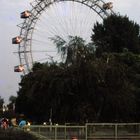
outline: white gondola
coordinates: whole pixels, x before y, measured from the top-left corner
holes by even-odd
[[[27,11],[22,12],[20,17],[23,18],[29,18],[31,15],[30,11],[26,10]]]
[[[14,68],[14,72],[23,72],[24,71],[24,67],[21,65],[16,66]]]
[[[93,24],[99,21],[100,21],[114,13],[113,10],[104,10],[103,8],[103,4],[105,9],[109,7],[106,8],[107,2],[104,2],[104,0],[71,0],[74,2],[72,3],[67,3],[66,4],[67,0],[62,0],[62,5],[67,9],[65,13],[62,13],[62,7],[58,4],[56,3],[60,1],[61,0],[34,0],[31,4],[32,9],[26,9],[22,11],[19,15],[20,18],[22,18],[23,22],[17,26],[20,27],[20,32],[19,37],[13,39],[13,44],[19,44],[16,46],[17,50],[18,48],[17,53],[19,57],[20,64],[24,64],[24,69],[23,73],[28,74],[32,69],[34,62],[37,62],[42,63],[47,62],[49,63],[54,61],[59,62],[64,61],[66,60],[62,60],[61,56],[57,53],[56,43],[51,41],[53,41],[50,37],[50,36],[55,38],[53,39],[57,39],[57,36],[63,39],[65,37],[66,40],[71,36],[75,37],[78,36],[82,38],[86,41],[88,42],[90,39],[90,29],[92,28]],[[46,50],[48,50],[47,53],[48,53],[46,58]],[[85,14],[84,15],[85,10],[88,14]],[[83,58],[86,56],[81,54]],[[90,17],[91,18],[87,18],[87,15]],[[79,7],[78,3],[80,3]],[[46,17],[45,19],[43,18]]]
[[[19,36],[15,37],[12,39],[12,44],[20,44],[22,40],[23,39]]]
[[[103,9],[108,10],[113,8],[113,3],[112,2],[108,2],[108,3],[103,4]]]

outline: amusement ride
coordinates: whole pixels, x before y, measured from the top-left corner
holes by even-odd
[[[51,38],[56,37],[54,36],[59,36],[65,40],[68,40],[68,36],[78,36],[84,39],[85,41],[90,42],[90,38],[92,31],[93,26],[97,21],[100,22],[105,18],[114,13],[112,9],[114,4],[111,2],[105,2],[102,0],[35,0],[31,3],[31,10],[26,10],[21,13],[20,17],[24,21],[17,26],[20,28],[20,34],[12,39],[12,44],[18,45],[16,54],[17,52],[19,59],[19,64],[13,68],[15,72],[22,72],[26,74],[32,71],[33,64],[36,62],[41,62],[39,63],[54,61],[61,61],[61,58],[57,51],[56,46],[52,41]]]

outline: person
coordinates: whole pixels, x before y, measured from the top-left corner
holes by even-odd
[[[17,122],[16,118],[12,118],[11,121],[11,125],[12,127],[16,127],[17,126]]]
[[[26,121],[25,120],[21,120],[19,124],[19,127],[22,128],[26,127]]]
[[[3,129],[7,129],[9,125],[8,119],[7,118],[3,118],[1,122],[1,126]]]

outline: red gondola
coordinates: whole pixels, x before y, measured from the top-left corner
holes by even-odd
[[[108,2],[108,3],[103,4],[103,9],[108,10],[113,8],[113,3],[112,2]]]
[[[29,18],[31,15],[30,11],[26,10],[27,11],[22,12],[20,17],[23,18]]]
[[[15,37],[12,39],[12,44],[20,44],[20,43],[22,40],[23,39],[19,36]]]
[[[23,72],[24,71],[24,67],[21,65],[16,66],[14,68],[14,72]]]

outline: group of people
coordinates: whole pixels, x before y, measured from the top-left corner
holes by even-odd
[[[27,121],[22,119],[21,118],[18,122],[16,118],[13,118],[10,120],[6,118],[2,118],[0,121],[0,126],[2,129],[6,129],[10,127],[18,127],[22,128],[26,126],[27,125]]]

